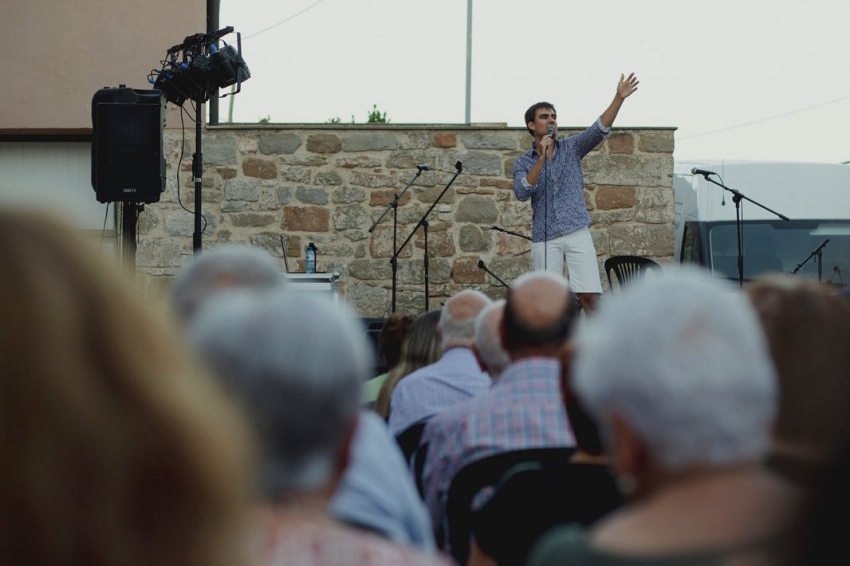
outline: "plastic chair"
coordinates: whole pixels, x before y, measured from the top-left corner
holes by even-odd
[[[519,464],[528,463],[535,467],[566,466],[575,449],[562,447],[560,448],[542,448],[518,450],[495,455],[470,463],[460,470],[451,481],[447,498],[446,510],[448,522],[448,536],[450,553],[459,564],[466,564],[468,557],[472,518],[472,503],[475,496],[483,488],[496,486],[508,470]]]
[[[663,273],[663,269],[659,264],[652,260],[644,257],[634,256],[623,255],[619,256],[613,256],[605,260],[604,266],[608,280],[609,286],[609,290],[613,292],[614,288],[612,276],[612,271],[616,276],[616,280],[620,288],[642,280],[648,270],[654,270],[659,274]]]

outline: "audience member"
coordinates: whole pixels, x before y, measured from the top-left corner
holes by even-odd
[[[481,369],[489,374],[492,380],[496,380],[510,364],[510,359],[501,342],[500,329],[504,311],[505,300],[498,300],[485,307],[476,318],[474,330],[474,345],[473,349]]]
[[[447,301],[442,311],[438,327],[443,354],[439,360],[410,374],[397,384],[392,392],[388,424],[391,433],[397,437],[409,427],[426,420],[457,403],[484,393],[490,387],[490,379],[479,367],[472,350],[474,342],[474,322],[479,312],[492,301],[480,291],[466,290],[456,294]]]
[[[822,466],[842,447],[850,413],[850,379],[847,372],[850,367],[850,302],[832,293],[823,285],[813,281],[789,276],[776,276],[755,283],[747,288],[747,293],[763,324],[776,368],[779,387],[779,403],[777,416],[773,429],[773,449],[767,461],[769,468],[807,488],[816,483]]]
[[[274,288],[284,282],[284,277],[279,267],[271,256],[263,250],[240,244],[229,244],[216,248],[209,249],[190,257],[176,275],[172,284],[170,295],[172,309],[181,321],[189,321],[194,317],[200,307],[213,295],[222,291],[241,288],[264,289]]]
[[[754,310],[737,290],[705,273],[686,270],[644,282],[605,302],[578,336],[572,383],[577,396],[605,431],[613,467],[631,504],[595,523],[587,535],[574,527],[558,528],[541,540],[532,552],[529,564],[723,564],[735,559],[751,559],[768,564],[785,552],[803,501],[802,492],[760,465],[770,446],[770,428],[777,406],[776,378],[766,342]]]
[[[250,501],[253,454],[248,429],[239,412],[187,352],[174,327],[137,295],[131,282],[73,229],[41,214],[0,209],[0,321],[0,463],[0,561],[6,564],[57,566],[143,565],[204,566],[243,564]]]
[[[378,337],[378,346],[386,363],[386,371],[381,374],[366,381],[363,386],[362,397],[362,402],[365,408],[373,408],[381,388],[391,370],[398,365],[401,357],[401,349],[405,337],[415,319],[413,315],[401,313],[393,313],[385,320]]]
[[[364,411],[357,423],[349,462],[335,495],[330,502],[331,513],[337,518],[357,526],[381,533],[396,542],[431,549],[435,546],[427,511],[409,474],[394,438],[390,435],[384,422],[369,411]],[[178,315],[182,315],[185,324],[189,324],[205,304],[221,293],[237,289],[266,290],[280,288],[283,281],[271,257],[261,250],[239,245],[231,245],[206,251],[190,259],[177,275],[173,290],[172,303]],[[299,293],[291,287],[286,288],[293,293]]]
[[[437,329],[441,312],[440,310],[432,310],[418,316],[414,321],[403,341],[398,364],[388,372],[387,377],[380,389],[374,408],[375,412],[386,420],[389,416],[390,401],[393,390],[400,380],[416,370],[429,365],[440,359],[442,352],[440,345],[440,339]]]
[[[562,391],[570,427],[576,439],[576,452],[562,465],[512,470],[507,473],[488,502],[472,515],[472,531],[475,537],[467,566],[504,565],[525,565],[532,546],[541,535],[557,525],[575,523],[588,526],[623,505],[623,497],[617,485],[596,424],[577,399],[570,385],[570,369],[573,347],[566,348],[562,360]]]
[[[419,554],[366,531],[353,529],[333,519],[326,510],[347,466],[359,415],[359,389],[371,367],[370,350],[359,322],[344,308],[323,297],[278,290],[221,294],[211,300],[191,325],[190,334],[195,345],[234,395],[244,406],[258,434],[263,456],[261,480],[266,503],[255,551],[259,564],[433,564],[442,562],[434,555]]]
[[[431,512],[432,523],[439,545],[448,550],[446,520],[446,503],[452,479],[464,466],[489,456],[522,449],[572,447],[575,443],[560,394],[561,368],[560,357],[577,318],[576,302],[564,278],[543,272],[526,274],[518,278],[508,294],[500,327],[501,339],[512,363],[499,377],[491,389],[482,396],[463,403],[434,417],[426,425],[422,440],[428,447],[422,478],[425,500]]]

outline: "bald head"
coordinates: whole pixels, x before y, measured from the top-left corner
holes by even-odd
[[[519,277],[508,294],[504,316],[504,346],[514,360],[527,355],[544,355],[549,349],[560,349],[571,333],[577,314],[574,298],[565,279],[548,273],[534,272]]]
[[[479,313],[492,302],[487,296],[478,291],[467,290],[456,294],[447,301],[442,310],[439,326],[441,333],[443,350],[456,346],[470,347],[474,344],[475,326],[475,321]]]

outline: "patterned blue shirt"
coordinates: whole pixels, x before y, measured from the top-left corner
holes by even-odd
[[[485,395],[461,404],[432,418],[423,431],[422,444],[429,444],[422,475],[425,501],[429,509],[434,530],[442,536],[446,536],[446,503],[452,479],[466,465],[490,456],[520,449],[575,447],[574,436],[568,422],[560,387],[561,364],[558,360],[540,357],[519,360],[508,367]],[[447,541],[444,537],[438,544],[447,549]]]
[[[408,375],[399,381],[391,396],[388,425],[392,435],[397,436],[412,425],[425,420],[457,403],[482,394],[489,390],[492,383],[490,376],[481,370],[471,348],[455,347],[445,351],[439,360]]]
[[[557,140],[554,157],[545,163],[536,187],[528,183],[527,175],[537,161],[539,155],[533,142],[530,150],[516,160],[514,167],[514,193],[521,202],[531,198],[532,210],[532,242],[540,242],[556,238],[590,226],[591,222],[583,195],[584,184],[580,161],[605,138],[610,130],[598,120],[580,134]],[[544,216],[548,216],[548,226]]]

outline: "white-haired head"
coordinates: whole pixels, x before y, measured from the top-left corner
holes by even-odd
[[[197,347],[203,358],[245,408],[255,427],[263,450],[262,485],[267,498],[276,499],[288,493],[318,489],[326,486],[338,474],[347,436],[355,422],[359,407],[359,387],[370,376],[371,352],[363,330],[351,311],[343,305],[335,305],[330,298],[278,289],[263,291],[236,291],[217,295],[199,312],[189,329],[190,340]]]
[[[443,350],[457,346],[471,347],[474,343],[475,325],[475,319],[484,307],[493,302],[486,295],[479,291],[473,290],[464,290],[452,296],[445,304],[442,310],[439,325]]]
[[[229,244],[221,247],[203,251],[187,260],[175,277],[171,288],[170,299],[173,310],[181,321],[188,322],[197,312],[202,304],[209,298],[220,291],[240,288],[267,289],[281,284],[284,280],[280,268],[268,253],[260,249],[238,244]]]
[[[498,300],[486,306],[479,314],[475,322],[475,347],[489,374],[495,379],[507,368],[511,361],[509,356],[502,345],[500,330],[506,300]]]
[[[769,449],[769,432],[777,407],[776,378],[766,341],[755,313],[746,299],[735,289],[703,272],[688,269],[639,284],[602,303],[600,310],[579,333],[572,381],[574,390],[604,428],[608,418],[615,413],[628,422],[643,443],[653,463],[670,473],[698,464],[725,464],[763,457]]]

